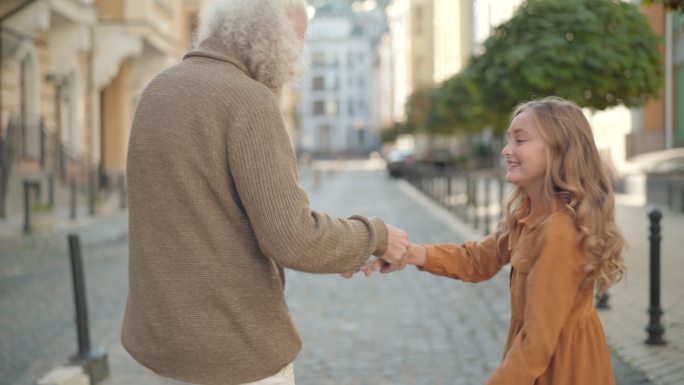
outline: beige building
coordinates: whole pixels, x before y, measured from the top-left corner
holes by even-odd
[[[388,19],[390,26],[393,61],[393,105],[394,117],[397,122],[405,119],[405,102],[415,90],[429,88],[439,84],[464,68],[473,49],[474,43],[473,0],[393,0],[387,8]]]
[[[197,13],[204,0],[1,0],[0,5],[1,54],[0,73],[0,154],[0,216],[18,214],[23,204],[22,186],[25,178],[37,182],[43,193],[37,200],[47,201],[47,191],[54,191],[49,203],[59,205],[68,201],[68,186],[73,177],[82,191],[92,184],[108,187],[118,182],[125,168],[126,150],[132,117],[140,93],[149,80],[160,71],[178,61],[189,46],[197,23]]]

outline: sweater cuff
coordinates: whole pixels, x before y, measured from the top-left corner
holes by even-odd
[[[379,218],[374,217],[368,219],[374,229],[375,235],[375,245],[372,254],[376,256],[381,256],[385,254],[388,248],[388,232],[387,227],[383,220]]]
[[[384,255],[388,247],[388,234],[387,227],[384,222],[384,221],[377,217],[368,218],[358,215],[354,215],[348,218],[350,220],[358,220],[365,224],[369,231],[369,251],[372,255],[379,256]]]

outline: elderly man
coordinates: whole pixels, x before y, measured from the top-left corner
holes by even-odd
[[[406,233],[376,218],[354,216],[342,220],[311,209],[298,180],[295,157],[279,111],[278,98],[282,85],[296,73],[307,21],[305,0],[215,0],[203,10],[197,49],[186,54],[182,62],[159,74],[142,93],[132,127],[128,157],[130,279],[128,300],[122,333],[123,345],[138,362],[155,372],[161,384],[294,384],[292,363],[301,348],[301,339],[292,321],[285,302],[283,267],[313,273],[340,273],[358,270],[373,255],[383,258],[387,272],[405,267],[408,242]]]

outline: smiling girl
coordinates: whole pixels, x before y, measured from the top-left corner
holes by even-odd
[[[451,244],[411,245],[409,262],[428,272],[469,282],[479,282],[490,278],[510,262],[511,322],[502,362],[490,377],[486,384],[542,385],[615,384],[609,353],[602,326],[593,304],[593,294],[596,287],[601,293],[622,277],[624,270],[622,255],[624,241],[614,221],[614,199],[612,187],[594,142],[590,125],[579,107],[555,96],[520,104],[513,112],[510,127],[507,132],[508,143],[501,152],[508,165],[506,180],[515,185],[496,233],[478,242],[468,242],[462,245]],[[381,267],[381,263],[372,263],[364,270],[367,275]]]

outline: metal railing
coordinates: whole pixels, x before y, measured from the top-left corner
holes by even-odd
[[[12,118],[10,118],[7,124],[7,128],[0,134],[0,218],[6,218],[6,200],[9,180],[9,176],[12,166],[12,162],[15,156],[13,153],[14,149],[10,144],[14,142],[15,131]]]
[[[40,184],[47,183],[48,189],[37,189],[50,192],[48,205],[54,205],[54,184],[58,183],[70,189],[71,196],[69,200],[74,218],[76,210],[76,195],[81,191],[87,194],[88,210],[91,215],[95,213],[95,207],[96,197],[99,190],[99,168],[88,159],[85,154],[75,151],[73,147],[63,141],[58,132],[48,130],[42,117],[31,115],[20,119],[16,117],[10,118],[6,128],[0,137],[0,218],[6,218],[10,183],[14,183],[10,176],[14,165],[26,162],[36,165],[42,176],[30,176],[29,180]],[[33,203],[39,203],[39,197],[32,199]],[[26,180],[17,180],[17,183],[22,183]],[[27,214],[24,221],[30,221]]]
[[[430,164],[420,164],[404,171],[404,178],[415,187],[464,221],[485,234],[493,232],[503,213],[502,205],[507,191],[503,175],[495,170],[482,170],[468,171],[445,167],[437,167]]]

